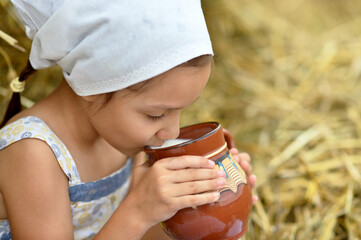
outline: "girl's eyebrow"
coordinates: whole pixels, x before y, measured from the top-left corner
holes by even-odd
[[[177,107],[164,104],[156,104],[154,105],[150,104],[146,106],[159,109],[166,110],[181,110],[185,108],[186,107]]]
[[[165,104],[147,104],[148,107],[159,108],[157,109],[168,110],[181,110],[187,107],[188,106],[179,106],[181,107],[176,106],[172,106]],[[200,96],[198,96],[192,103],[196,102],[198,100]]]

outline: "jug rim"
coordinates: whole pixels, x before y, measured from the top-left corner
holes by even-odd
[[[204,139],[212,135],[216,132],[221,128],[221,124],[218,122],[214,121],[210,121],[208,122],[202,122],[189,125],[185,126],[180,128],[180,131],[187,129],[185,128],[190,128],[199,125],[206,125],[215,124],[216,127],[212,130],[201,136],[197,138],[177,144],[170,146],[162,148],[151,148],[153,147],[148,145],[144,147],[144,150],[149,151],[153,151],[151,150],[157,151],[170,150],[176,148],[182,147],[190,144]]]

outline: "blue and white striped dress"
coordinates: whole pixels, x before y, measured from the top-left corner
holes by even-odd
[[[120,169],[112,174],[99,180],[91,182],[82,182],[79,175],[75,162],[66,147],[60,140],[42,120],[37,117],[28,116],[11,123],[0,130],[0,150],[1,150],[13,143],[25,138],[34,138],[42,140],[50,146],[56,157],[60,166],[68,178],[69,186],[69,195],[71,203],[71,211],[73,220],[74,234],[74,239],[90,239],[97,234],[116,209],[124,199],[128,193],[131,179],[132,164],[132,160],[128,159],[127,163]],[[7,240],[12,239],[11,232],[8,219],[0,219],[0,240]]]

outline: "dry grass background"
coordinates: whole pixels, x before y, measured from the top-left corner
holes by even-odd
[[[250,153],[254,171],[259,179],[255,192],[261,199],[254,207],[249,224],[249,232],[242,238],[246,240],[279,239],[361,239],[361,202],[360,198],[361,164],[361,87],[360,83],[361,69],[361,0],[291,0],[203,0],[205,12],[215,51],[215,65],[211,79],[201,98],[184,113],[181,121],[183,125],[201,121],[217,120],[232,132],[236,139],[238,148]],[[8,81],[25,65],[28,53],[23,53],[0,39],[0,117],[10,96],[7,88]],[[36,102],[51,92],[59,83],[61,76],[59,69],[40,70],[29,82],[23,95],[32,101]],[[0,29],[12,36],[28,51],[31,43],[26,38],[7,0],[0,0]]]

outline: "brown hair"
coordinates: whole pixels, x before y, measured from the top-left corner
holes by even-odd
[[[12,96],[4,117],[0,125],[0,129],[1,128],[10,120],[10,118],[21,111],[21,104],[20,97],[20,93],[16,92],[13,92]],[[19,81],[22,82],[23,82],[28,79],[30,75],[31,75],[36,71],[32,66],[29,60],[26,66],[21,72],[19,76]]]

